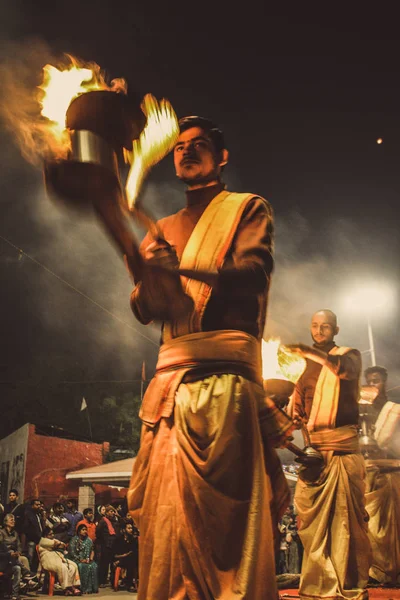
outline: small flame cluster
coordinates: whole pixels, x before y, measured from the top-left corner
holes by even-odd
[[[70,57],[72,63],[66,67],[59,69],[51,65],[47,65],[43,68],[44,74],[43,82],[39,87],[42,96],[39,100],[41,107],[41,114],[47,122],[47,133],[54,158],[66,158],[70,148],[69,143],[70,139],[66,127],[66,113],[72,101],[81,94],[92,91],[101,90],[126,93],[126,85],[124,80],[119,79],[111,81],[111,86],[107,85],[99,66],[94,63],[85,65]],[[147,123],[139,138],[133,141],[133,152],[125,152],[125,157],[131,165],[126,184],[126,196],[128,208],[132,210],[144,180],[149,170],[172,150],[179,134],[179,129],[177,117],[169,101],[164,99],[159,102],[151,94],[147,94],[142,101],[142,109],[147,118]]]
[[[281,342],[279,338],[272,338],[267,341],[262,340],[262,376],[264,380],[275,379],[287,380],[293,383],[296,383],[306,368],[306,360],[302,357],[288,350]]]

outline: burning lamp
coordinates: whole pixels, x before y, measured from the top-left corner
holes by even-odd
[[[264,388],[268,396],[272,399],[279,410],[281,410],[289,403],[289,397],[293,392],[296,383],[306,368],[306,359],[291,352],[281,344],[279,339],[272,339],[267,342],[262,341],[262,365]],[[315,467],[317,472],[321,469],[324,463],[321,453],[311,446],[310,436],[304,423],[301,428],[305,444],[305,448],[301,449],[290,441],[285,447],[296,455],[295,461],[307,467]]]
[[[157,234],[154,222],[135,206],[144,178],[151,167],[161,160],[173,147],[179,134],[177,117],[170,103],[164,99],[159,102],[149,93],[141,101],[135,95],[127,94],[125,79],[112,80],[111,87],[107,85],[98,65],[91,63],[82,68],[70,57],[70,66],[59,69],[51,65],[44,66],[44,80],[40,88],[42,96],[40,100],[42,121],[39,127],[42,147],[40,153],[45,159],[45,182],[50,196],[64,200],[80,209],[90,208],[96,197],[118,197],[123,208],[132,212],[153,234]],[[131,165],[124,189],[120,183],[119,163],[123,157]],[[116,191],[121,192],[116,196],[111,193]]]
[[[93,200],[99,193],[111,192],[120,187],[119,163],[125,150],[132,150],[133,140],[139,137],[146,123],[146,118],[137,99],[114,91],[99,90],[84,93],[72,100],[66,112],[65,121],[70,147],[66,157],[61,159],[46,161],[44,169],[46,186],[50,196],[62,199],[80,209],[90,207]]]

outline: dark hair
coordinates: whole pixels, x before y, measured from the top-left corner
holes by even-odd
[[[13,493],[18,496],[19,496],[19,493],[17,489],[13,488],[9,490],[9,494]]]
[[[387,369],[381,366],[371,366],[364,371],[364,376],[365,378],[369,375],[373,373],[379,373],[381,376],[383,381],[386,382],[388,377],[388,373]]]
[[[212,121],[207,118],[198,116],[188,116],[180,119],[179,122],[180,131],[181,133],[189,129],[194,127],[198,127],[204,130],[213,142],[216,152],[221,152],[225,147],[224,134]]]
[[[30,505],[32,506],[35,504],[33,503],[39,502],[39,503],[41,502],[39,498],[32,498],[30,502]]]
[[[85,528],[87,529],[87,525],[83,523],[81,523],[77,528],[76,533],[79,534],[82,529]]]
[[[49,533],[53,531],[53,529],[49,527],[45,527],[43,531],[43,537],[47,537]]]
[[[92,512],[94,512],[92,508],[88,507],[89,508],[85,508],[83,511],[83,515],[85,516],[90,512],[94,513]]]
[[[64,505],[60,502],[55,502],[53,505],[53,510],[54,510],[61,507],[64,509]]]

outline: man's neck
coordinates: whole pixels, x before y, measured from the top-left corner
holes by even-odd
[[[13,533],[14,529],[10,527],[6,526],[5,528],[9,536],[10,535]]]
[[[313,347],[324,352],[329,352],[332,348],[336,346],[336,345],[333,339],[332,341],[324,343],[325,344],[318,344],[315,342],[314,341]]]

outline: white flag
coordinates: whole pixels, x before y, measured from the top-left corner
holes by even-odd
[[[85,399],[83,396],[82,401],[80,411],[82,411],[86,409],[87,408],[87,404]]]

